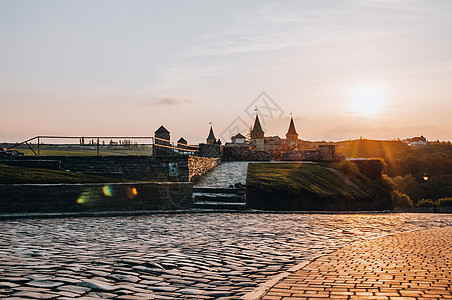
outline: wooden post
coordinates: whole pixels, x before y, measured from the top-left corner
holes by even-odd
[[[38,148],[38,158],[40,155],[40,137],[38,137],[38,146],[37,144]]]
[[[100,145],[99,138],[97,138],[97,156],[101,155],[100,154]]]

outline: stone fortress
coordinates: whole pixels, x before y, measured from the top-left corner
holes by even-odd
[[[315,149],[305,149],[301,146],[302,142],[299,138],[292,115],[291,116],[288,130],[285,139],[275,136],[266,137],[260,121],[257,112],[254,123],[249,132],[249,139],[242,134],[238,133],[231,137],[231,142],[227,142],[223,147],[218,142],[215,137],[212,126],[205,144],[199,144],[200,155],[211,157],[219,156],[223,151],[223,158],[229,156],[230,160],[270,160],[297,161],[313,161],[336,162],[344,160],[345,156],[335,152],[335,145],[320,145]]]

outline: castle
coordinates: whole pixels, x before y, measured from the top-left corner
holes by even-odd
[[[289,161],[325,161],[330,162],[343,160],[344,156],[335,152],[335,145],[319,145],[317,149],[300,150],[300,142],[293,118],[291,114],[288,130],[286,134],[286,139],[282,139],[277,136],[265,137],[265,133],[262,128],[258,113],[256,115],[253,126],[250,131],[250,138],[247,142],[246,137],[239,133],[231,137],[231,143],[226,143],[225,147],[234,147],[247,148],[253,151],[262,151],[272,154],[272,158]]]

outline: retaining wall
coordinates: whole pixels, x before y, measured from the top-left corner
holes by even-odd
[[[140,182],[136,183],[83,184],[0,184],[0,213],[26,213],[69,212],[112,211],[155,210],[167,210],[180,209],[192,207],[193,201],[192,197],[193,187],[192,183],[187,182],[181,183],[159,183]]]
[[[45,168],[45,164],[39,162],[47,161],[54,162],[60,165],[60,170],[118,178],[141,181],[176,182],[187,182],[191,181],[198,176],[201,176],[217,165],[220,160],[213,158],[186,156],[163,156],[159,157],[147,156],[65,156],[17,157],[3,163],[12,164],[28,167],[41,167]]]
[[[221,163],[221,160],[217,158],[210,158],[202,157],[190,156],[188,159],[189,179],[190,183],[198,179],[202,176]]]

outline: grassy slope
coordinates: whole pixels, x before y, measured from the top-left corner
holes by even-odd
[[[279,202],[290,207],[295,207],[299,205],[304,209],[310,209],[309,204],[299,204],[300,199],[308,199],[313,208],[342,209],[350,209],[354,207],[346,206],[355,201],[378,201],[379,195],[387,191],[384,185],[379,181],[373,181],[357,171],[347,177],[353,184],[346,184],[342,177],[327,168],[336,168],[337,164],[321,164],[280,163],[274,164],[257,163],[249,165],[247,184],[251,190],[257,191],[260,196],[266,198],[264,206],[274,202]],[[293,200],[285,200],[290,197]],[[320,201],[316,205],[315,201]],[[361,208],[365,209],[363,205]]]
[[[0,164],[0,184],[36,183],[34,184],[43,183],[90,183],[123,182],[124,180],[98,176],[89,175],[60,171],[18,167],[4,165]]]
[[[41,156],[97,156],[97,150],[87,149],[82,150],[78,149],[77,150],[71,149],[43,149],[39,152]],[[149,150],[141,150],[143,151],[135,150],[101,150],[100,153],[101,156],[129,155],[150,155],[153,153]],[[23,153],[27,156],[36,156],[30,149],[21,149],[17,150]],[[36,153],[38,151],[35,149]]]
[[[344,195],[349,194],[357,196],[359,195],[363,196],[362,192],[359,191],[346,184],[343,179],[333,172],[325,167],[315,164],[287,163],[267,164],[263,163],[249,164],[247,184],[259,182],[266,190],[285,190],[289,189],[294,194],[305,191],[315,194],[321,197],[336,195]]]

